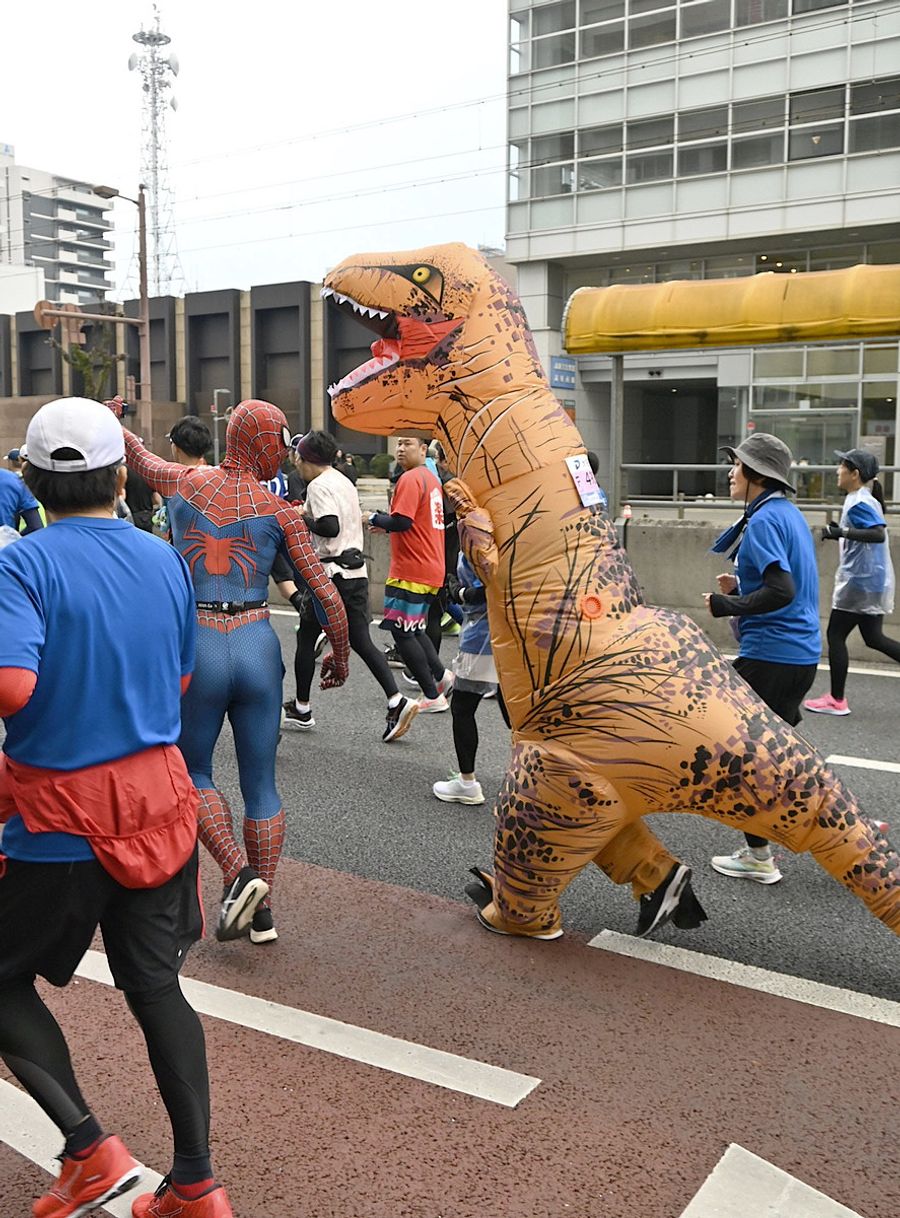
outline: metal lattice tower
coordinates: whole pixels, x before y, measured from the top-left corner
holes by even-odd
[[[142,110],[142,152],[141,175],[147,191],[148,209],[148,270],[150,295],[167,295],[175,285],[184,288],[184,279],[177,251],[174,221],[173,196],[169,186],[165,131],[165,118],[168,109],[177,110],[177,101],[171,93],[173,79],[179,73],[179,63],[175,54],[164,52],[172,39],[160,30],[160,16],[158,6],[153,4],[154,22],[152,30],[142,30],[132,36],[142,50],[131,54],[128,63],[129,70],[140,70],[144,95]]]

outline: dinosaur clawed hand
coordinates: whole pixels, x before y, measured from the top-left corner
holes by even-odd
[[[453,479],[444,484],[444,491],[452,503],[457,514],[457,529],[461,548],[481,582],[486,584],[493,579],[498,566],[499,554],[494,538],[493,522],[488,511],[479,506],[470,488],[459,479]]]

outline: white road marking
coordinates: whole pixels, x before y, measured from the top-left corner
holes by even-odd
[[[857,1213],[836,1202],[763,1159],[735,1144],[731,1144],[704,1184],[684,1211],[681,1218],[861,1218]]]
[[[611,931],[604,930],[589,942],[588,946],[635,958],[738,986],[894,1027],[900,1027],[900,1003],[712,956]]]
[[[882,771],[888,773],[900,773],[900,764],[872,759],[834,754],[825,758],[827,765],[838,765]]]
[[[57,1129],[32,1100],[14,1085],[0,1078],[0,1141],[48,1172],[55,1178],[58,1174],[59,1166],[55,1159],[62,1149],[62,1137]],[[103,1211],[119,1218],[131,1218],[131,1206],[134,1198],[142,1193],[154,1192],[163,1177],[158,1173],[146,1167],[144,1174],[138,1185],[132,1190],[102,1207]]]
[[[182,977],[181,984],[185,995],[197,1011],[216,1018],[365,1064],[511,1108],[515,1107],[541,1083],[540,1079],[352,1025],[336,1020],[188,978]],[[105,954],[89,950],[77,971],[78,976],[107,985],[113,985]]]

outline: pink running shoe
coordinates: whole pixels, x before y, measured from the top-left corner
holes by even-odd
[[[817,698],[806,700],[803,704],[804,708],[814,713],[819,713],[837,716],[845,716],[851,713],[846,699],[837,700],[829,692]]]

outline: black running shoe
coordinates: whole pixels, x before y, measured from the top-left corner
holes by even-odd
[[[273,942],[278,938],[271,909],[267,906],[257,908],[253,915],[249,936],[251,943],[262,944]]]
[[[283,711],[282,726],[285,730],[298,731],[308,731],[316,725],[311,710],[303,712],[298,710],[294,701],[290,700],[283,704]]]
[[[382,738],[385,743],[399,738],[407,732],[413,719],[420,709],[417,701],[401,697],[400,702],[392,708],[388,707],[386,719],[386,726]]]
[[[685,864],[675,864],[663,882],[652,892],[641,896],[639,917],[636,932],[636,937],[644,937],[660,927],[670,920],[677,910],[681,896],[691,877],[691,870]]]
[[[389,667],[396,668],[404,668],[404,662],[395,646],[392,645],[384,648],[384,653]]]
[[[244,866],[231,885],[224,890],[216,931],[216,936],[219,941],[228,941],[240,938],[246,934],[258,905],[269,892],[268,885],[252,867]]]

